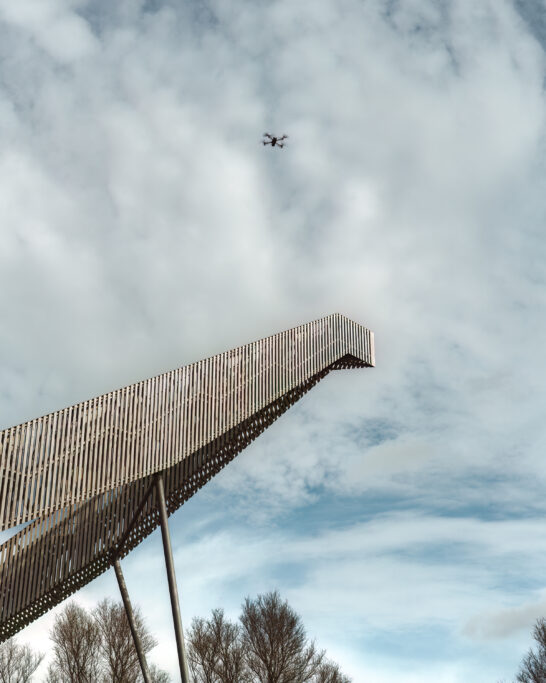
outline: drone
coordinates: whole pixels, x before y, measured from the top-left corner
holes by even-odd
[[[284,140],[288,138],[288,136],[284,135],[280,137],[276,137],[266,132],[263,137],[268,139],[262,140],[263,145],[270,145],[273,147],[277,146],[283,149],[284,145]]]

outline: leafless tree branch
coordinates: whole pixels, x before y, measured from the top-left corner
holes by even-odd
[[[0,683],[29,683],[34,673],[43,659],[43,654],[34,653],[28,645],[20,645],[12,638],[0,645]]]

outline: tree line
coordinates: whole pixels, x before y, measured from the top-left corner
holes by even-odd
[[[213,609],[210,618],[195,617],[186,635],[186,646],[193,683],[351,683],[350,679],[308,637],[301,618],[276,591],[244,601],[238,622],[228,620],[222,609]],[[52,656],[45,679],[46,683],[143,683],[139,663],[123,604],[106,599],[93,610],[88,610],[70,601],[56,617],[50,632]],[[0,683],[30,683],[44,656],[12,638],[0,645]],[[514,683],[546,683],[546,618],[537,620],[533,630],[535,646],[524,656]],[[144,652],[148,653],[158,644],[144,623],[140,610],[135,608],[135,619]],[[170,683],[170,676],[152,663],[149,667],[153,683]]]
[[[238,622],[228,620],[222,609],[214,609],[209,618],[195,617],[186,633],[186,646],[191,676],[194,683],[350,683],[350,679],[308,637],[301,618],[276,591],[244,601]],[[88,610],[71,601],[56,616],[49,635],[53,645],[52,656],[45,679],[46,683],[142,683],[143,679],[123,603],[106,599],[93,610]],[[44,656],[35,652],[27,645],[20,645],[12,638],[0,646],[0,683],[30,683]],[[144,652],[148,653],[158,644],[143,622],[140,610],[135,608],[135,619]],[[170,683],[169,675],[154,665],[149,665],[152,683]]]

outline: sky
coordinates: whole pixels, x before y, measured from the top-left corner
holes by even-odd
[[[546,98],[546,0],[203,0],[0,0],[0,429],[337,311],[375,331],[376,368],[331,373],[170,519],[183,623],[221,606],[235,620],[244,598],[277,588],[302,617],[310,636],[358,683],[480,683],[512,680],[529,646],[534,620],[546,614],[546,419],[546,286]],[[176,677],[177,659],[158,530],[122,562],[129,591],[160,643],[149,658]],[[91,607],[104,597],[120,598],[112,570],[75,594],[78,603]],[[61,605],[18,634],[20,640],[48,652],[48,630]],[[283,150],[260,145],[263,131],[290,135]]]

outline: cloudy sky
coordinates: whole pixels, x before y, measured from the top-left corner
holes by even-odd
[[[546,363],[546,163],[546,0],[167,0],[0,0],[0,429],[333,312],[341,312],[376,332],[376,369],[333,373],[173,516],[171,525],[184,624],[220,605],[235,619],[245,596],[278,588],[303,618],[309,632],[357,683],[479,683],[513,679],[536,617],[546,616]],[[176,676],[177,660],[158,531],[123,561],[128,588],[160,642],[151,659]],[[112,571],[77,593],[77,601],[90,606],[106,596],[119,597]],[[46,651],[52,612],[23,631],[19,637]],[[264,130],[291,135],[285,150],[264,148],[259,141]]]

